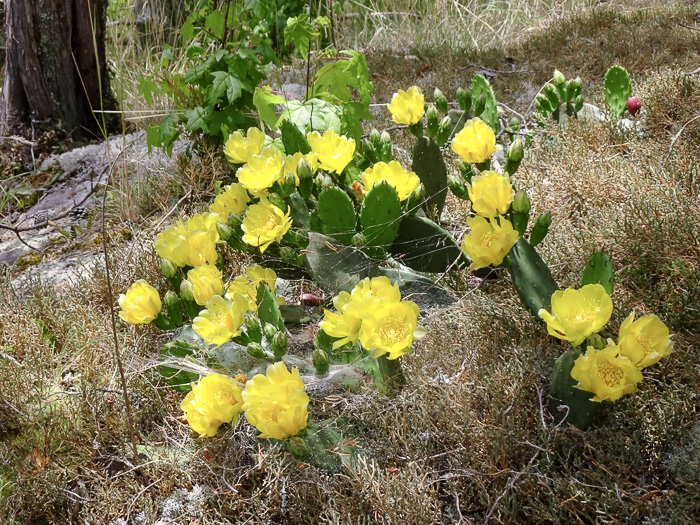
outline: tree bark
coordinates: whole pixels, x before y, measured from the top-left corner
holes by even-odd
[[[103,119],[103,114],[92,111],[115,109],[116,105],[111,92],[105,57],[104,39],[106,7],[106,0],[5,0],[5,21],[7,48],[5,57],[3,90],[0,99],[0,132],[22,133],[30,123],[44,123],[49,126],[61,128],[67,134],[99,133],[102,129],[111,128],[110,119]]]

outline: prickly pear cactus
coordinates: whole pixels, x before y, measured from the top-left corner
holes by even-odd
[[[500,131],[500,123],[498,118],[497,105],[496,99],[492,88],[486,78],[480,75],[475,75],[472,80],[471,97],[473,101],[478,99],[483,94],[486,102],[482,113],[477,116],[492,128],[495,134]]]
[[[582,354],[577,350],[570,350],[561,355],[557,360],[555,364],[550,386],[550,395],[549,406],[557,424],[564,420],[583,431],[589,428],[601,411],[601,403],[589,400],[594,394],[575,388],[577,381],[570,376],[576,359]]]
[[[461,249],[449,233],[429,219],[417,216],[406,216],[401,222],[397,235],[391,247],[391,252],[396,260],[416,271],[431,273],[440,273],[446,271],[461,255]]]
[[[400,220],[402,213],[400,202],[396,190],[388,184],[380,183],[371,188],[364,198],[360,212],[360,224],[368,246],[390,246],[396,236],[400,225]]]
[[[510,271],[516,291],[527,308],[536,317],[540,309],[551,310],[551,295],[559,289],[551,274],[550,270],[533,247],[520,237],[509,253],[511,264]]]
[[[258,305],[258,316],[262,324],[268,323],[273,325],[279,330],[284,331],[284,321],[275,296],[270,289],[267,284],[264,283],[258,286],[256,301]]]
[[[424,137],[419,140],[414,147],[413,154],[412,169],[420,179],[425,188],[426,196],[423,206],[427,214],[439,216],[443,209],[447,194],[447,169],[439,147],[436,142]]]
[[[606,72],[604,84],[606,95],[606,99],[610,107],[612,112],[617,118],[621,118],[626,108],[627,101],[630,96],[632,91],[630,77],[626,70],[619,66],[613,66]]]
[[[286,155],[292,155],[298,152],[305,154],[309,153],[311,149],[305,136],[296,125],[288,121],[284,121],[280,127],[282,141]]]
[[[332,186],[323,189],[318,198],[317,212],[321,229],[320,233],[323,233],[332,237],[347,245],[351,244],[355,232],[356,216],[353,204],[350,198],[345,191],[336,186]]]
[[[611,260],[609,256],[600,252],[594,252],[590,258],[583,272],[581,282],[581,286],[588,284],[601,284],[609,295],[613,293],[614,274]]]

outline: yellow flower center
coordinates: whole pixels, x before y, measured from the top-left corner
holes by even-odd
[[[254,229],[254,233],[260,235],[268,232],[279,225],[276,215],[272,213],[269,213],[266,218],[264,222],[260,224],[257,228]]]
[[[278,414],[282,411],[282,407],[280,407],[280,406],[276,404],[264,411],[265,417],[267,419],[276,423],[278,422]]]
[[[593,324],[597,316],[597,309],[589,305],[583,305],[584,307],[578,310],[572,318],[572,322],[578,324],[582,323]]]
[[[482,240],[482,246],[488,248],[496,238],[497,236],[492,232],[488,232],[490,233],[485,234]]]
[[[234,396],[232,391],[225,391],[219,390],[215,393],[214,398],[221,404],[235,405],[237,401]]]
[[[398,319],[394,318],[389,318],[384,320],[380,328],[380,334],[383,342],[388,343],[396,343],[402,341],[405,336],[405,324]]]
[[[605,384],[609,387],[613,387],[619,385],[623,376],[623,373],[611,365],[607,363],[598,363],[598,372],[600,377]]]
[[[226,327],[229,331],[233,332],[233,320],[230,314],[225,310],[218,310],[214,316],[213,320],[213,324],[218,325],[216,326]]]
[[[651,338],[649,335],[642,332],[637,338],[637,341],[644,351],[643,359],[646,359],[648,355],[652,353],[653,349],[653,346]]]

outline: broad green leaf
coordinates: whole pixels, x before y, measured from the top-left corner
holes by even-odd
[[[296,17],[292,17],[288,18],[286,26],[284,30],[284,37],[285,45],[294,44],[303,59],[307,59],[310,43],[314,39],[321,35],[315,29],[314,25],[308,22],[308,14],[303,14]]]
[[[205,23],[205,29],[209,30],[212,36],[217,39],[222,39],[224,33],[225,23],[225,18],[223,14],[218,10],[213,10],[207,17]]]
[[[259,117],[266,125],[272,129],[277,129],[277,124],[278,118],[274,110],[274,104],[283,104],[286,100],[282,97],[272,93],[272,89],[269,85],[262,88],[256,87],[253,97],[253,102],[258,111]]]
[[[243,83],[235,76],[223,71],[217,71],[212,74],[214,79],[211,87],[209,91],[208,101],[210,105],[214,105],[223,99],[224,93],[229,104],[240,97],[243,89],[248,89],[249,85]]]
[[[189,15],[186,21],[183,25],[181,29],[181,37],[183,42],[186,42],[192,39],[194,35],[194,25],[192,15]]]
[[[284,119],[288,120],[297,126],[305,134],[311,131],[317,131],[321,132],[331,128],[340,133],[341,124],[340,119],[342,112],[342,107],[335,104],[331,104],[319,99],[311,99],[304,103],[295,100],[287,102],[287,108],[282,114],[276,125],[279,126]]]
[[[158,93],[158,86],[152,77],[148,76],[138,78],[138,91],[139,95],[143,96],[148,104],[151,105],[153,104],[153,92]]]
[[[354,96],[349,88],[353,88],[364,105],[368,106],[371,100],[371,96],[374,90],[373,84],[369,80],[369,72],[364,55],[358,52],[345,50],[341,52],[350,55],[349,59],[342,58],[333,63],[326,64],[316,74],[308,96],[334,102],[350,102]]]
[[[158,138],[158,146],[165,149],[169,156],[171,156],[174,142],[179,136],[180,132],[176,126],[180,119],[178,115],[171,113],[164,118],[158,129],[159,133]]]
[[[203,107],[198,107],[184,112],[184,116],[188,119],[185,126],[188,131],[192,132],[196,132],[200,131],[206,133],[208,132],[207,115]]]

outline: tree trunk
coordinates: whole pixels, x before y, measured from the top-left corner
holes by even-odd
[[[106,0],[5,0],[5,23],[7,47],[5,60],[3,90],[0,99],[0,132],[21,133],[28,125],[42,122],[52,127],[60,127],[65,134],[99,133],[101,129],[110,128],[109,119],[103,119],[103,114],[92,111],[115,109],[116,104],[110,90],[105,58],[104,38],[106,7]]]

